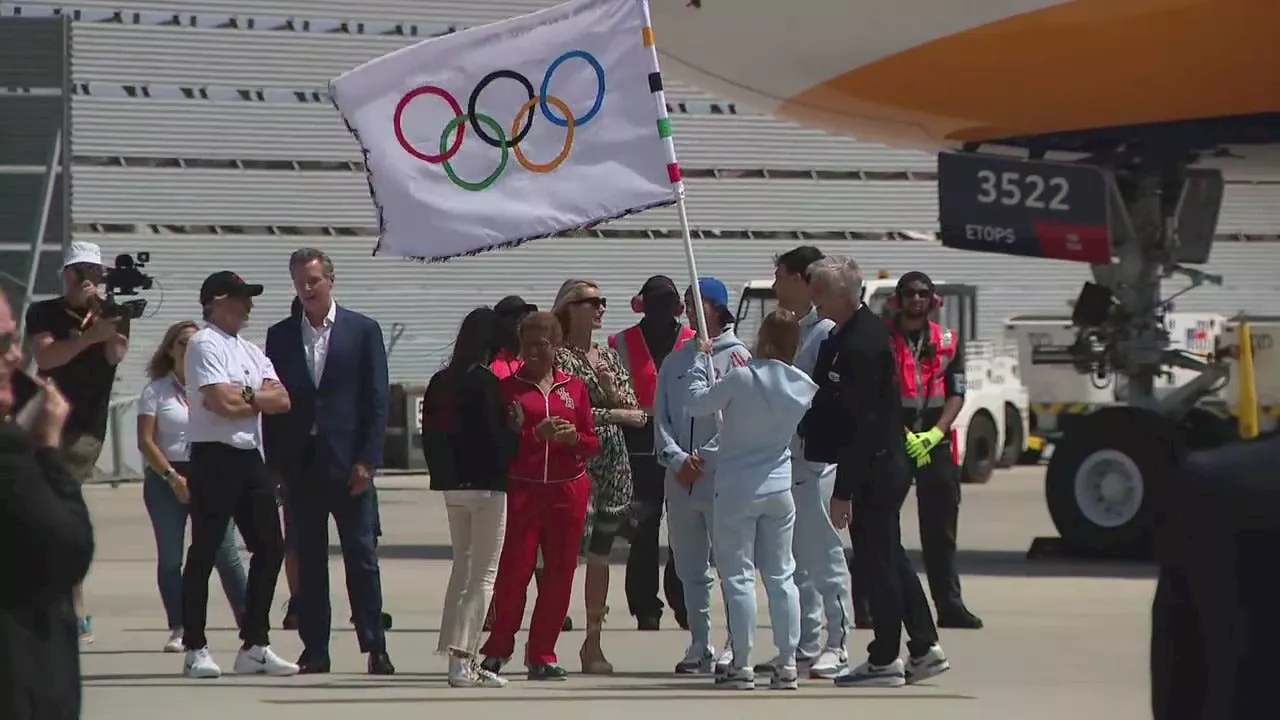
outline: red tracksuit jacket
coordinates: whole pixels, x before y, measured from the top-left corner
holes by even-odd
[[[501,393],[505,403],[520,402],[524,415],[517,452],[509,467],[510,481],[543,483],[564,482],[575,480],[586,474],[586,459],[600,453],[601,445],[593,422],[587,386],[579,379],[556,369],[552,390],[545,396],[537,385],[516,375],[501,379]],[[534,433],[534,428],[547,417],[560,417],[572,422],[580,438],[574,445],[539,440]]]

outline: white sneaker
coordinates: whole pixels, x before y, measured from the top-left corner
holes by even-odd
[[[163,649],[164,653],[179,653],[183,652],[185,648],[183,642],[183,631],[179,629],[171,631],[171,634]]]
[[[794,690],[798,689],[798,673],[796,665],[775,665],[772,670],[770,685],[770,689],[781,690]]]
[[[907,684],[913,684],[940,675],[950,669],[949,661],[939,644],[933,644],[926,653],[917,658],[910,658],[906,664],[905,670]]]
[[[834,678],[834,684],[839,687],[901,687],[906,685],[905,668],[903,661],[899,658],[887,665],[874,665],[868,662],[862,664],[846,674]]]
[[[208,679],[219,678],[222,673],[220,668],[214,661],[207,647],[196,650],[188,650],[185,655],[183,674],[189,678]]]
[[[734,661],[734,655],[732,647],[731,640],[727,640],[722,652],[716,661],[715,666],[715,674],[722,675],[729,673]]]
[[[729,667],[725,672],[716,676],[714,682],[716,688],[736,690],[755,690],[755,675],[752,668]]]
[[[289,676],[296,675],[299,671],[299,666],[280,657],[268,646],[254,646],[246,650],[242,649],[238,652],[234,665],[235,674],[263,674],[271,676]]]
[[[848,653],[842,648],[825,648],[813,661],[809,670],[809,677],[815,679],[831,679],[845,673],[848,667]]]
[[[449,660],[449,665],[448,682],[449,686],[457,688],[462,687],[473,687],[475,683],[475,679],[473,670],[473,666],[469,658],[451,656]]]
[[[690,646],[685,655],[675,668],[675,674],[705,674],[712,672],[714,661],[714,654],[707,648],[696,644]]]
[[[509,681],[502,677],[483,668],[478,664],[474,664],[472,669],[473,675],[473,687],[490,688],[502,688],[507,686]]]

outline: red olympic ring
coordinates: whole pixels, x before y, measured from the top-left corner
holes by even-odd
[[[393,128],[397,141],[408,154],[429,164],[438,164],[449,161],[459,151],[463,141],[465,129],[464,122],[458,125],[453,143],[445,152],[433,156],[423,153],[413,146],[403,132],[402,117],[409,104],[422,95],[434,95],[448,103],[455,117],[464,116],[464,111],[456,99],[447,91],[437,86],[428,85],[416,88],[403,96],[394,111]]]

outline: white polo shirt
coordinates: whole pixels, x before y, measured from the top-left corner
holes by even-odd
[[[138,405],[138,416],[155,416],[156,424],[156,443],[170,462],[185,462],[189,460],[189,445],[187,433],[189,419],[188,402],[185,388],[181,387],[174,376],[167,375],[148,384],[142,392]]]
[[[212,325],[208,325],[192,337],[187,347],[185,362],[189,408],[188,441],[193,442],[217,442],[243,449],[260,449],[259,417],[228,419],[205,408],[200,388],[217,384],[228,384],[260,390],[264,380],[279,380],[271,361],[256,345],[238,336],[231,336]]]

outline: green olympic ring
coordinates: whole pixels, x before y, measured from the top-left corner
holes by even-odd
[[[470,182],[459,177],[447,159],[441,163],[446,174],[453,183],[462,189],[474,192],[483,191],[492,185],[503,173],[508,163],[509,157],[509,151],[504,129],[496,120],[489,116],[481,113],[475,113],[476,119],[488,127],[498,137],[501,151],[500,161],[496,169],[489,175],[477,182]],[[446,124],[440,138],[440,153],[445,154],[449,149],[449,141],[451,133],[468,120],[466,114],[459,114]]]

